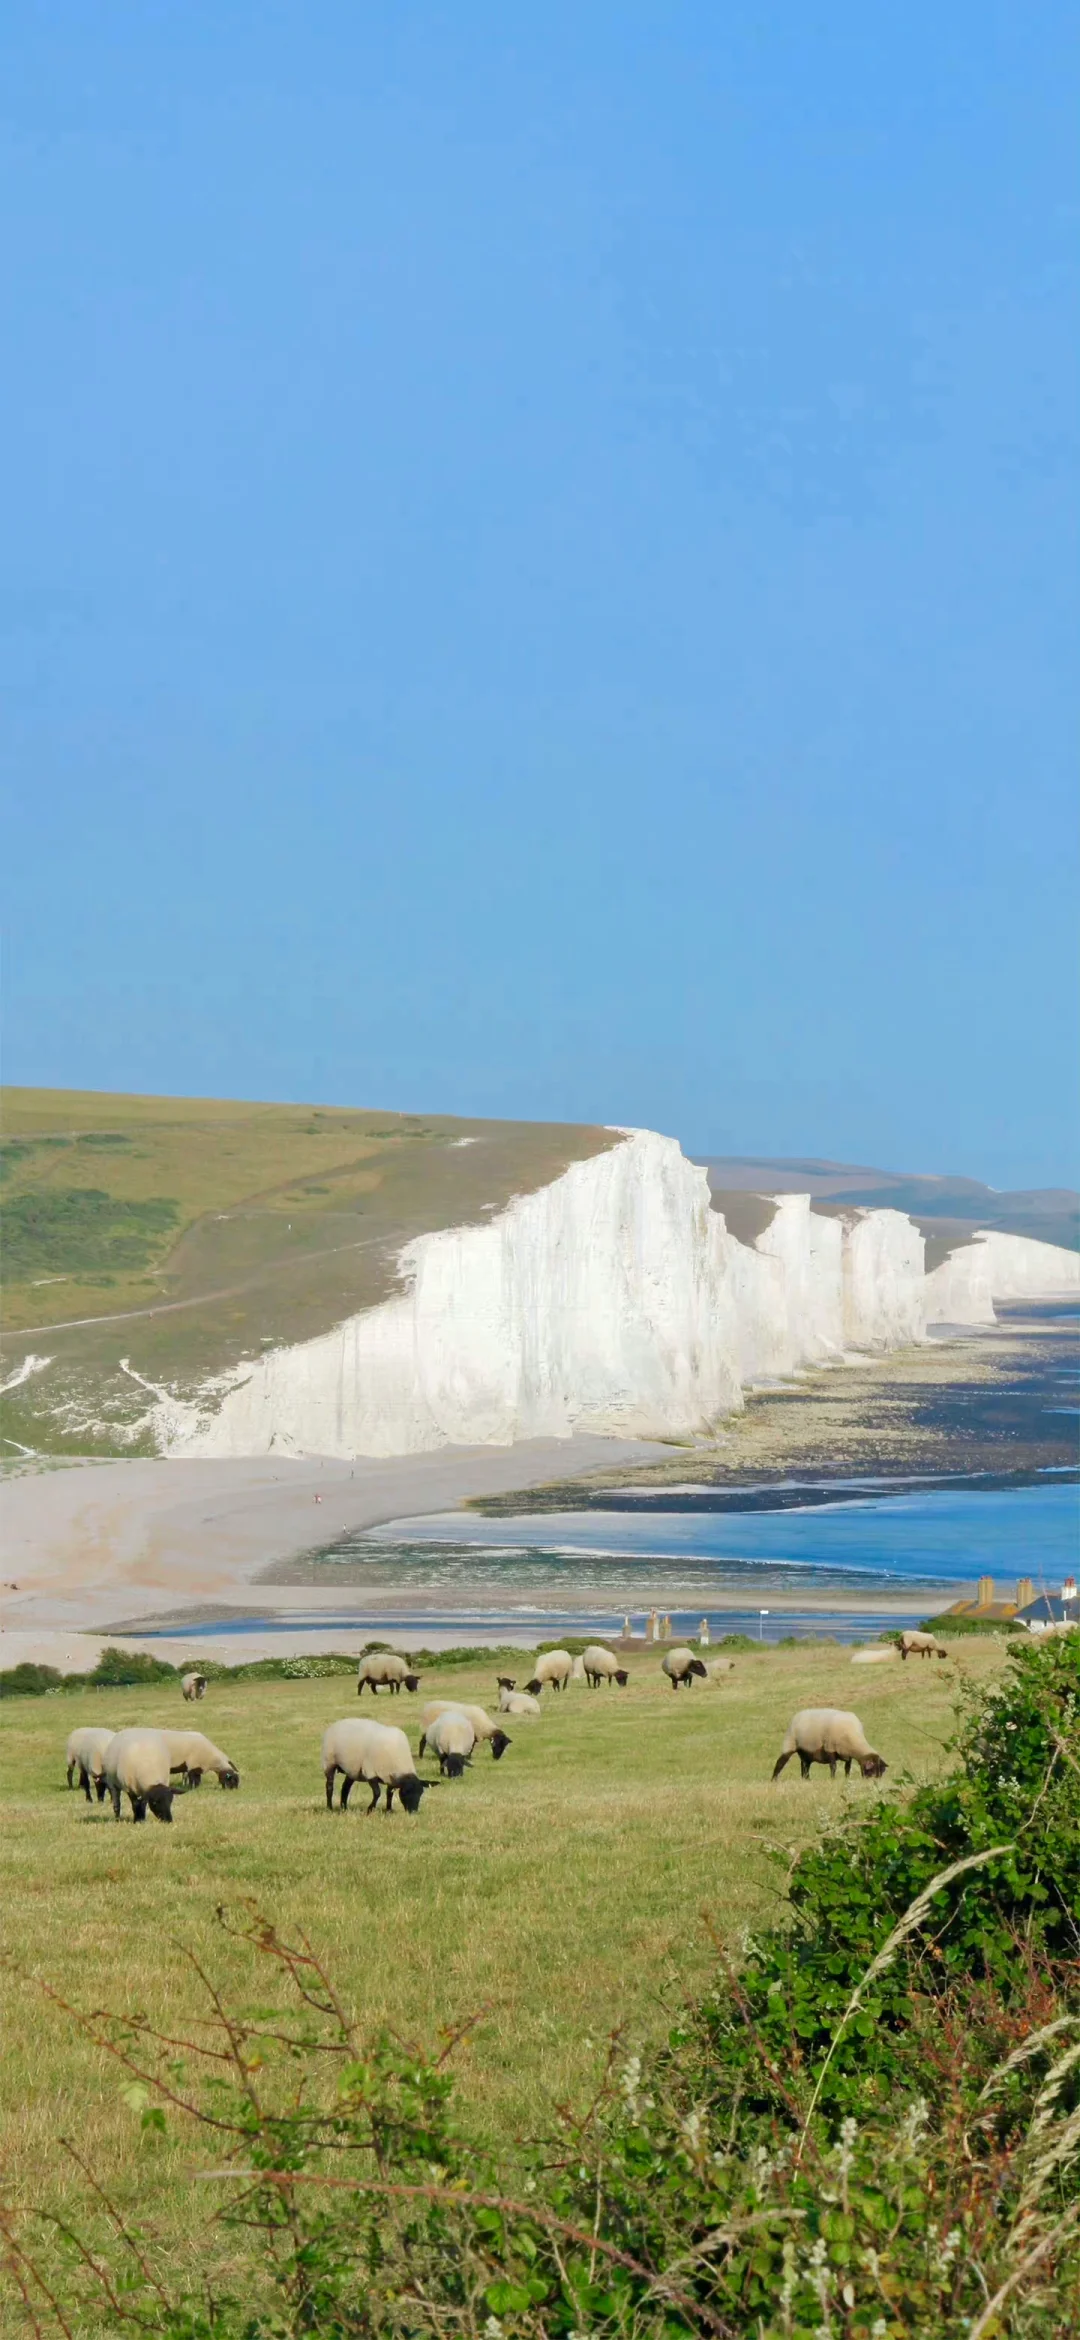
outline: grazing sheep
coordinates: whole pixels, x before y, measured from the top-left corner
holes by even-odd
[[[887,1768],[885,1760],[869,1746],[860,1719],[850,1711],[825,1708],[799,1710],[789,1726],[772,1777],[777,1778],[793,1755],[798,1754],[803,1779],[808,1778],[812,1763],[828,1763],[831,1777],[835,1778],[837,1762],[843,1761],[846,1777],[850,1776],[852,1762],[857,1762],[864,1777],[881,1777]]]
[[[69,1735],[66,1751],[67,1785],[71,1789],[75,1769],[79,1774],[79,1783],[88,1802],[92,1802],[90,1782],[94,1781],[99,1802],[103,1802],[106,1792],[103,1762],[105,1749],[115,1734],[110,1728],[93,1726],[77,1728]]]
[[[708,1667],[709,1676],[716,1680],[721,1680],[734,1670],[735,1660],[731,1658],[718,1658],[711,1661]]]
[[[500,1691],[498,1707],[500,1713],[518,1717],[539,1717],[542,1711],[539,1699],[527,1692],[521,1692],[504,1687]]]
[[[426,1732],[429,1725],[442,1713],[452,1708],[463,1713],[472,1726],[477,1743],[490,1742],[494,1760],[499,1760],[511,1742],[507,1734],[490,1718],[482,1707],[448,1700],[434,1700],[426,1705],[421,1716],[422,1729]],[[420,1748],[423,1753],[423,1739]]]
[[[446,1708],[426,1726],[420,1738],[418,1756],[422,1758],[428,1747],[438,1756],[440,1772],[446,1778],[459,1778],[471,1761],[476,1739],[472,1723],[462,1708],[450,1706]]]
[[[894,1644],[884,1648],[856,1650],[852,1655],[850,1663],[871,1664],[891,1661],[898,1655]]]
[[[240,1775],[232,1761],[201,1732],[166,1730],[162,1733],[169,1746],[171,1772],[183,1772],[186,1786],[198,1788],[204,1771],[214,1772],[223,1788],[234,1789],[240,1785]]]
[[[591,1688],[598,1688],[602,1682],[613,1683],[625,1688],[629,1678],[627,1669],[621,1665],[614,1653],[600,1645],[590,1645],[584,1652],[582,1664],[585,1677]]]
[[[391,1811],[395,1792],[407,1813],[415,1814],[429,1783],[419,1781],[406,1733],[397,1727],[356,1719],[345,1719],[332,1724],[323,1735],[322,1752],[327,1808],[333,1810],[333,1789],[336,1773],[341,1772],[343,1779],[338,1809],[345,1811],[353,1784],[362,1778],[373,1790],[367,1812],[377,1809],[382,1788],[386,1791],[385,1811]]]
[[[395,1651],[370,1652],[359,1660],[357,1683],[357,1694],[361,1696],[366,1685],[375,1696],[379,1687],[386,1687],[392,1695],[398,1695],[403,1687],[413,1693],[419,1688],[419,1675],[411,1670],[406,1659]]]
[[[548,1684],[557,1692],[561,1692],[572,1677],[574,1659],[567,1650],[558,1649],[546,1652],[537,1659],[534,1675],[525,1686],[528,1694],[535,1696]]]
[[[207,1677],[201,1673],[189,1672],[182,1676],[181,1681],[182,1694],[185,1701],[198,1702],[204,1697],[207,1685]]]
[[[160,1822],[171,1823],[174,1793],[170,1778],[170,1751],[165,1732],[133,1726],[122,1731],[110,1740],[103,1757],[103,1769],[116,1820],[120,1820],[122,1794],[129,1795],[133,1822],[144,1822],[148,1806]]]
[[[924,1658],[931,1658],[935,1655],[944,1660],[949,1654],[946,1648],[937,1641],[933,1634],[908,1629],[902,1632],[900,1642],[900,1653],[902,1660],[916,1654]]]
[[[677,1647],[666,1652],[661,1662],[662,1669],[671,1681],[674,1691],[682,1684],[689,1687],[695,1676],[707,1680],[707,1669],[703,1662],[687,1647]]]

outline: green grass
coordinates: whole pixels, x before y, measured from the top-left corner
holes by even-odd
[[[513,1745],[498,1766],[482,1750],[466,1778],[427,1795],[418,1818],[326,1814],[319,1760],[320,1731],[339,1715],[361,1710],[347,1683],[331,1680],[217,1685],[195,1711],[170,1687],[23,1698],[4,1707],[0,1940],[24,1974],[4,1977],[0,2156],[17,2160],[22,2197],[61,2199],[70,2186],[59,2137],[77,2135],[103,2180],[130,2201],[144,2152],[154,2151],[154,2230],[191,2250],[190,2139],[144,2143],[116,2071],[24,1977],[37,1974],[79,2007],[137,2007],[179,2031],[201,2006],[188,1948],[240,1995],[254,1979],[221,1937],[214,1910],[250,1898],[288,1930],[306,1929],[365,2020],[431,2042],[441,2026],[483,2011],[480,2027],[459,2058],[461,2094],[473,2129],[503,2138],[542,2130],[550,2100],[583,2098],[615,2025],[644,2040],[664,2030],[671,2001],[705,1974],[712,1955],[705,1917],[737,1956],[746,1927],[776,1915],[789,1860],[839,1809],[876,1793],[865,1782],[768,1780],[785,1724],[801,1703],[853,1705],[890,1763],[889,1786],[906,1770],[922,1781],[943,1769],[958,1674],[983,1678],[1004,1663],[1000,1645],[975,1643],[947,1666],[852,1669],[843,1650],[787,1650],[740,1658],[729,1680],[673,1695],[654,1658],[634,1660],[628,1690],[591,1693],[581,1684],[546,1704],[539,1723],[511,1722]],[[63,1785],[65,1734],[81,1721],[142,1721],[203,1726],[241,1767],[242,1788],[232,1795],[210,1783],[176,1803],[174,1826],[122,1824]],[[419,1697],[378,1700],[379,1715],[405,1724],[415,1747],[423,1698],[444,1694],[494,1703],[493,1667],[426,1671]]]
[[[12,1089],[3,1092],[4,1140],[0,1152],[5,1224],[4,1366],[10,1373],[29,1349],[52,1359],[47,1369],[3,1398],[1,1430],[9,1456],[20,1445],[55,1454],[130,1452],[132,1427],[146,1411],[146,1393],[118,1368],[121,1356],[150,1381],[187,1386],[277,1342],[308,1340],[396,1289],[398,1252],[412,1238],[448,1225],[473,1224],[615,1142],[610,1132],[596,1127],[435,1119],[370,1111]]]

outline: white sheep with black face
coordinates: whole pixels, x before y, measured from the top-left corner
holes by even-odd
[[[103,1769],[116,1820],[120,1821],[122,1796],[126,1794],[130,1801],[133,1822],[144,1822],[148,1808],[162,1822],[171,1823],[174,1792],[171,1782],[171,1765],[168,1741],[164,1732],[137,1726],[123,1730],[111,1739],[103,1757]]]
[[[542,1711],[540,1699],[527,1692],[504,1687],[500,1691],[498,1711],[502,1714],[520,1718],[538,1718]]]
[[[706,1665],[687,1647],[677,1647],[667,1651],[661,1662],[663,1671],[672,1683],[673,1689],[677,1691],[680,1686],[690,1687],[694,1678],[708,1679]]]
[[[826,1708],[798,1710],[789,1726],[772,1777],[776,1779],[794,1755],[798,1755],[803,1779],[808,1778],[812,1764],[828,1764],[831,1777],[835,1778],[837,1763],[843,1761],[846,1778],[850,1776],[852,1762],[857,1763],[863,1777],[881,1777],[887,1769],[886,1761],[870,1747],[860,1720],[852,1711]]]
[[[597,1688],[603,1683],[625,1687],[629,1679],[629,1673],[612,1651],[601,1645],[590,1645],[583,1654],[582,1665],[585,1678],[591,1688]]]
[[[533,1676],[526,1684],[526,1690],[530,1695],[537,1696],[547,1684],[556,1692],[561,1692],[572,1678],[574,1661],[570,1652],[559,1649],[545,1652],[537,1659]]]
[[[345,1718],[329,1726],[323,1737],[322,1752],[327,1808],[333,1810],[333,1788],[336,1775],[343,1776],[338,1809],[345,1811],[353,1784],[362,1779],[373,1789],[368,1811],[375,1811],[385,1788],[385,1811],[391,1811],[396,1793],[407,1813],[415,1814],[428,1787],[438,1783],[420,1782],[406,1734],[402,1729],[373,1721]]]
[[[181,1689],[184,1700],[188,1702],[199,1702],[205,1695],[207,1684],[207,1676],[197,1672],[187,1672],[181,1678]]]
[[[936,1656],[943,1660],[947,1659],[949,1654],[947,1650],[932,1633],[906,1628],[900,1635],[900,1654],[902,1660],[906,1660],[911,1656],[916,1655],[926,1659]]]
[[[465,1714],[473,1729],[476,1743],[490,1743],[494,1760],[499,1760],[511,1742],[507,1734],[480,1706],[447,1699],[429,1701],[424,1707],[421,1718],[421,1728],[424,1733],[440,1714],[453,1708]],[[424,1753],[424,1741],[422,1737],[418,1753]]]
[[[80,1785],[88,1802],[92,1802],[91,1785],[92,1780],[100,1803],[107,1793],[104,1772],[104,1752],[116,1732],[106,1726],[85,1726],[73,1730],[68,1738],[66,1750],[67,1787],[72,1787],[74,1772],[78,1771]]]
[[[186,1786],[198,1788],[204,1771],[213,1772],[223,1789],[234,1789],[240,1786],[240,1774],[230,1757],[212,1743],[205,1734],[194,1730],[169,1730],[162,1732],[169,1745],[171,1772],[183,1772]]]
[[[441,1775],[447,1778],[460,1778],[471,1761],[476,1742],[476,1735],[470,1719],[461,1707],[449,1706],[427,1724],[421,1737],[418,1752],[420,1758],[429,1749],[437,1756]]]
[[[374,1697],[379,1689],[385,1687],[391,1695],[398,1695],[403,1688],[414,1693],[419,1687],[420,1677],[400,1653],[392,1651],[377,1651],[366,1654],[359,1660],[357,1680],[357,1694],[361,1696],[366,1686]]]

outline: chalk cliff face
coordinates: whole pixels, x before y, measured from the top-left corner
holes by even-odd
[[[276,1452],[379,1456],[584,1431],[664,1436],[702,1433],[740,1404],[743,1388],[854,1350],[887,1350],[922,1339],[930,1320],[989,1321],[993,1294],[1065,1289],[1064,1261],[1080,1282],[1074,1257],[1023,1239],[992,1235],[964,1247],[927,1278],[922,1237],[907,1215],[893,1210],[814,1211],[807,1195],[779,1196],[770,1221],[752,1242],[737,1242],[710,1201],[706,1172],[685,1159],[676,1141],[648,1132],[624,1132],[612,1149],[582,1162],[481,1225],[448,1229],[414,1240],[400,1255],[401,1292],[308,1342],[279,1348],[217,1379],[194,1402],[157,1390],[153,1416],[161,1445],[172,1454],[254,1455]]]
[[[953,1250],[926,1278],[927,1322],[962,1324],[992,1323],[995,1319],[994,1300],[1063,1296],[1080,1292],[1080,1253],[1029,1238],[984,1230]]]
[[[642,1131],[511,1205],[486,1226],[446,1230],[416,1239],[401,1255],[402,1293],[306,1344],[276,1350],[231,1377],[215,1413],[192,1407],[163,1427],[172,1453],[257,1454],[273,1451],[384,1455],[421,1451],[446,1443],[494,1443],[581,1430],[658,1433],[702,1430],[740,1402],[727,1265],[733,1241],[710,1206],[706,1174],[686,1161],[674,1141]]]

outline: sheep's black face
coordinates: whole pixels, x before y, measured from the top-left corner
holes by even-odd
[[[418,1810],[427,1786],[435,1783],[421,1782],[415,1775],[398,1782],[397,1791],[403,1808],[410,1814],[415,1814]]]
[[[886,1761],[876,1754],[862,1760],[861,1765],[863,1776],[867,1778],[877,1778],[884,1775],[888,1767]]]
[[[461,1753],[449,1753],[442,1757],[442,1769],[446,1778],[458,1778],[463,1776],[466,1760]]]
[[[542,1692],[543,1684],[539,1677],[535,1677],[526,1684],[526,1690],[527,1694],[535,1696]]]
[[[237,1770],[231,1767],[219,1773],[220,1783],[223,1789],[238,1789],[240,1782],[240,1776]]]
[[[688,1670],[689,1674],[703,1679],[707,1678],[707,1671],[705,1666],[700,1660],[693,1660]]]
[[[150,1809],[159,1821],[172,1824],[172,1807],[174,1791],[170,1787],[157,1786],[149,1790],[146,1799]]]
[[[404,1678],[404,1688],[410,1692],[414,1693],[418,1690],[420,1683],[420,1676],[415,1673],[409,1673]]]
[[[516,1686],[516,1678],[501,1676],[497,1678],[497,1687],[509,1691],[513,1691]]]
[[[624,1688],[627,1685],[629,1677],[626,1669],[620,1669],[616,1671],[614,1678],[617,1685]]]
[[[511,1742],[509,1735],[498,1728],[493,1734],[491,1741],[492,1753],[495,1760],[499,1760]]]

